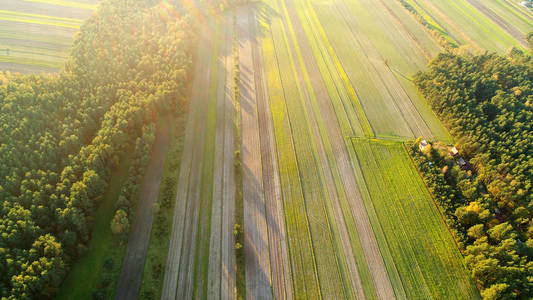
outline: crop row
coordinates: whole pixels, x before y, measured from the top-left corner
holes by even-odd
[[[368,205],[372,205],[377,213],[379,223],[385,234],[385,239],[380,247],[388,246],[394,258],[393,262],[400,275],[403,288],[408,298],[418,297],[431,298],[462,299],[466,294],[469,299],[475,299],[478,295],[475,287],[467,271],[462,262],[461,256],[430,198],[430,196],[408,158],[400,142],[377,142],[353,139],[353,144],[357,158],[362,170],[364,183],[369,191],[369,198]]]
[[[292,34],[295,51],[302,66],[301,72],[306,84],[308,95],[307,99],[309,110],[314,112],[310,117],[317,123],[315,132],[320,160],[320,166],[325,169],[320,174],[326,184],[323,189],[329,189],[330,195],[326,202],[332,225],[335,229],[335,240],[340,253],[343,249],[343,253],[340,258],[340,264],[345,280],[345,285],[348,293],[365,294],[366,298],[376,297],[373,284],[351,210],[349,202],[355,199],[348,199],[347,189],[357,189],[350,184],[349,175],[343,172],[352,172],[349,165],[349,158],[347,154],[343,136],[355,134],[348,122],[342,123],[342,117],[346,118],[346,112],[341,103],[337,103],[341,107],[335,107],[336,102],[339,98],[337,90],[343,91],[344,87],[334,68],[328,53],[322,48],[325,60],[329,61],[329,71],[321,55],[317,57],[313,55],[312,49],[317,50],[317,44],[321,43],[320,37],[316,35],[312,36],[313,32],[317,34],[311,24],[306,23],[306,19],[300,19],[294,11],[302,12],[307,10],[296,5],[296,10],[291,3],[287,2],[287,13],[286,18],[292,17],[294,28],[299,31]],[[342,168],[343,161],[347,163],[348,169]],[[333,82],[332,77],[337,79],[337,88]],[[363,134],[360,126],[357,134]],[[345,92],[344,99],[350,101]],[[353,110],[348,114],[355,117]],[[353,287],[354,291],[350,291]]]
[[[337,240],[336,232],[333,232],[331,210],[327,199],[326,190],[322,183],[324,170],[317,164],[318,156],[316,147],[317,137],[312,135],[310,131],[309,112],[303,102],[302,87],[297,78],[297,72],[293,59],[300,59],[289,51],[290,47],[287,30],[291,31],[290,24],[273,21],[271,29],[273,40],[276,45],[275,53],[279,66],[292,67],[292,72],[283,72],[278,73],[283,84],[283,92],[286,96],[283,105],[287,113],[288,136],[292,135],[293,146],[296,153],[296,163],[298,174],[294,175],[300,179],[304,203],[306,210],[302,212],[306,216],[312,238],[310,242],[314,248],[317,274],[320,281],[320,292],[326,297],[342,297],[344,290],[339,269],[339,264],[344,265],[342,255],[339,255],[339,245],[334,243],[333,239]],[[300,295],[298,274],[293,272],[295,284],[295,294]],[[274,102],[271,102],[275,128],[279,125]],[[286,216],[289,216],[291,209],[286,206],[285,210]],[[291,243],[289,243],[291,247],[291,260],[295,255]],[[278,143],[278,152],[281,152],[283,147]],[[285,203],[293,200],[284,196]],[[265,57],[269,57],[268,51],[264,51]],[[283,193],[287,187],[282,183]],[[280,162],[280,167],[284,165],[278,155]],[[291,233],[289,228],[288,235],[291,240]],[[271,101],[275,100],[271,93]],[[287,221],[288,228],[291,222]],[[266,60],[265,65],[270,65]],[[269,84],[269,89],[274,85]],[[274,3],[274,7],[278,6]]]
[[[423,9],[430,12],[436,19],[441,24],[455,36],[461,38],[460,42],[485,49],[502,52],[511,46],[519,46],[518,42],[505,32],[498,26],[464,0],[437,1],[419,0],[411,0]]]

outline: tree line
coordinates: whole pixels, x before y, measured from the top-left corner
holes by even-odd
[[[489,53],[478,55],[458,55],[450,53],[442,53],[430,63],[427,70],[416,75],[414,82],[428,101],[434,111],[449,130],[455,141],[460,155],[467,164],[460,168],[459,158],[448,153],[448,147],[434,143],[432,148],[421,154],[416,143],[410,148],[410,152],[441,209],[459,244],[467,265],[480,289],[484,299],[530,299],[533,295],[533,197],[532,193],[533,167],[532,163],[533,143],[533,61],[530,54],[512,48],[505,56]]]
[[[142,145],[151,144],[154,123],[159,115],[170,111],[180,114],[186,100],[185,96],[191,59],[189,46],[192,36],[189,20],[149,1],[119,0],[106,0],[101,3],[96,13],[81,27],[64,68],[58,75],[0,75],[0,297],[11,299],[47,298],[52,296],[64,278],[73,262],[84,253],[90,234],[92,216],[107,187],[110,176],[127,149],[147,149]],[[122,214],[128,215],[131,209],[128,199],[121,199],[117,206]]]

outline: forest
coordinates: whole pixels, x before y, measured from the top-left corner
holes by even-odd
[[[528,299],[533,293],[533,197],[532,193],[533,167],[531,157],[533,149],[533,60],[529,53],[512,48],[503,56],[492,53],[477,55],[458,55],[447,53],[441,54],[431,62],[427,70],[416,75],[415,82],[418,88],[426,98],[434,111],[449,130],[455,141],[459,156],[448,153],[448,147],[437,142],[422,152],[418,150],[418,141],[410,147],[410,152],[426,183],[441,209],[464,255],[466,264],[479,287],[484,299]]]
[[[154,5],[157,1],[109,0],[101,3],[97,11],[81,28],[72,46],[70,56],[62,71],[55,75],[17,75],[0,72],[0,297],[10,299],[38,299],[51,297],[65,277],[70,267],[84,252],[90,236],[93,213],[106,189],[109,178],[127,151],[142,151],[139,160],[145,160],[154,132],[154,125],[160,115],[170,112],[180,115],[186,100],[185,93],[191,65],[190,44],[191,37],[190,22],[185,18],[177,18],[164,9]],[[127,222],[132,204],[126,197],[120,197],[117,207],[117,218]],[[122,231],[119,221],[113,231]]]

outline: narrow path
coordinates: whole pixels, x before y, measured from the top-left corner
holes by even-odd
[[[246,284],[246,299],[268,299],[272,298],[269,251],[265,205],[265,201],[263,193],[263,180],[257,105],[252,48],[252,36],[249,17],[250,11],[249,6],[245,6],[237,8],[237,19],[240,74],[240,95],[242,126],[242,148],[243,186],[244,220],[244,241]]]
[[[205,122],[209,82],[211,49],[208,25],[203,27],[198,46],[197,63],[195,70],[195,76],[190,103],[189,119],[187,123],[182,165],[180,169],[174,215],[168,255],[163,284],[162,299],[184,299],[176,295],[178,290],[185,292],[185,280],[178,286],[178,275],[185,273],[186,264],[182,261],[182,257],[188,256],[188,249],[193,246],[184,240],[191,235],[186,229],[190,223],[192,206],[189,188],[195,182],[199,181],[199,172],[201,168],[201,159],[203,152],[203,145],[205,130]]]
[[[291,277],[290,265],[281,194],[281,190],[271,115],[266,81],[264,72],[261,48],[259,38],[257,34],[257,23],[255,11],[250,13],[250,23],[252,35],[252,48],[254,71],[254,80],[256,85],[259,128],[260,136],[263,179],[263,186],[265,195],[266,211],[266,215],[268,226],[268,238],[270,257],[272,285],[273,295],[274,299],[294,299]]]
[[[122,300],[137,299],[143,274],[153,221],[153,212],[152,208],[158,197],[159,188],[163,172],[165,160],[168,148],[169,138],[169,130],[168,117],[158,123],[154,144],[139,196],[125,255],[115,294],[115,299]]]

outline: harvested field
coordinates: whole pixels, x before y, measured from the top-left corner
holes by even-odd
[[[203,28],[198,50],[195,74],[202,74],[195,77],[179,178],[169,250],[163,283],[162,299],[180,299],[203,298],[209,295],[224,299],[233,299],[235,291],[235,245],[233,231],[235,203],[234,160],[234,137],[233,68],[232,46],[233,34],[229,16],[221,16]]]
[[[272,297],[270,271],[270,261],[269,257],[265,202],[263,191],[263,180],[258,118],[255,73],[252,50],[253,26],[250,22],[251,12],[247,7],[242,7],[237,10],[237,27],[240,79],[240,99],[242,130],[242,143],[241,150],[243,177],[244,229],[244,242],[246,285],[246,295],[252,299],[264,298],[268,299]]]

